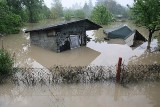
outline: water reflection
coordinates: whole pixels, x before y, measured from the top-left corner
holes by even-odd
[[[51,107],[55,106],[62,107],[76,107],[74,106],[82,107],[87,106],[100,107],[98,106],[105,107],[107,106],[112,107],[159,107],[160,105],[160,95],[159,93],[160,83],[142,83],[135,85],[129,85],[128,88],[123,87],[117,84],[107,83],[104,84],[98,83],[94,84],[73,84],[69,85],[61,84],[63,85],[43,86],[36,86],[32,87],[20,86],[16,86],[9,84],[7,84],[1,85],[0,90],[0,106],[3,107],[36,107],[34,106],[45,107],[43,106]]]

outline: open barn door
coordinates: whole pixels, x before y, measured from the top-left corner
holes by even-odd
[[[78,35],[70,35],[70,45],[71,49],[75,48],[80,47],[80,40]]]

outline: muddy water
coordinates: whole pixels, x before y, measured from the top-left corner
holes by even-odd
[[[60,53],[56,53],[49,50],[38,47],[30,44],[30,41],[29,34],[25,34],[22,30],[19,34],[11,35],[5,37],[1,37],[0,39],[2,40],[3,38],[4,47],[11,52],[12,56],[15,52],[15,66],[24,67],[32,67],[36,68],[45,67],[50,67],[56,64],[57,65],[62,65],[66,66],[70,65],[72,66],[99,65],[105,65],[103,66],[113,65],[117,64],[118,58],[122,57],[125,64],[136,64],[140,63],[141,64],[160,63],[160,53],[155,53],[154,50],[157,46],[158,41],[154,40],[153,39],[151,53],[146,52],[146,49],[147,43],[145,43],[140,46],[135,48],[131,48],[124,44],[125,43],[121,40],[104,41],[103,37],[104,39],[103,29],[109,28],[113,28],[122,25],[127,25],[133,28],[133,29],[137,27],[133,24],[129,22],[117,22],[119,23],[114,23],[108,26],[104,26],[104,28],[97,31],[89,31],[88,30],[87,35],[93,39],[89,42],[88,42],[86,47],[84,46],[76,49],[70,50]],[[51,23],[59,23],[51,20],[46,20],[36,24],[28,24],[23,28],[26,29],[31,29],[43,26],[51,25]],[[140,32],[146,36],[148,33],[146,29],[142,28],[137,28]],[[2,44],[1,40],[0,42],[0,48]]]
[[[5,84],[0,86],[0,107],[53,107],[84,107],[88,106],[89,107],[122,107],[159,107],[160,105],[160,92],[159,94],[160,83],[142,83],[135,85],[131,85],[127,87],[124,87],[117,84],[107,83],[103,84],[99,83],[95,84],[80,84],[76,85],[76,84],[69,85],[61,84],[63,85],[45,86],[39,86],[31,87],[21,86],[17,86],[10,84]]]
[[[107,83],[83,84],[70,84],[52,85],[36,86],[28,87],[24,85],[16,86],[11,83],[0,85],[0,107],[55,107],[107,107],[160,107],[160,95],[159,91],[160,87],[160,83],[141,83],[134,85],[130,85],[127,87],[123,87],[119,85],[111,83]],[[79,65],[115,65],[119,57],[122,57],[125,64],[151,64],[156,63],[160,64],[160,53],[153,51],[156,49],[158,41],[154,39],[151,45],[152,47],[150,53],[146,51],[147,42],[136,48],[131,48],[124,44],[121,40],[105,41],[103,40],[104,36],[102,32],[104,30],[102,29],[96,31],[90,31],[86,33],[93,39],[89,42],[88,42],[86,47],[81,47],[76,49],[70,50],[60,53],[56,53],[30,44],[29,35],[22,32],[15,35],[11,35],[1,38],[0,39],[3,39],[4,47],[11,52],[11,54],[15,53],[15,66],[24,67],[32,67],[36,68],[45,67],[50,67],[54,65],[70,65],[74,66]],[[54,21],[47,20],[49,21],[44,21],[38,24],[27,24],[25,28],[33,29],[33,28],[50,24],[50,23]],[[112,29],[112,27],[126,24],[130,24],[131,26],[135,27],[133,24],[126,22],[122,23],[115,23],[107,27]],[[147,35],[147,31],[143,28],[138,28],[142,34]],[[0,41],[0,48],[2,45],[2,41]],[[105,25],[103,29],[107,28]]]

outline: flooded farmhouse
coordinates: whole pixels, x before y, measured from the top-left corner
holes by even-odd
[[[36,29],[30,30],[26,30],[25,33],[26,33],[30,32],[30,36],[31,44],[37,45],[43,47],[43,48],[47,48],[52,50],[56,52],[60,52],[71,49],[86,45],[87,40],[86,31],[91,30],[97,30],[102,27],[94,23],[87,19],[83,19],[83,20],[74,21],[61,24],[51,26],[43,28]]]

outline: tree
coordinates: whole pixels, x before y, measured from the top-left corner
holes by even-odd
[[[2,2],[0,2],[0,15],[1,13],[0,18],[0,34],[5,34],[18,33],[20,30],[21,24],[22,26],[22,21],[20,16],[15,14],[10,11],[8,5],[7,7],[6,3]]]
[[[91,20],[97,23],[97,24],[106,25],[111,21],[112,17],[112,16],[105,6],[103,5],[96,5],[98,6],[94,7],[93,11],[91,13]]]
[[[23,4],[26,6],[28,13],[29,18],[29,22],[32,23],[38,22],[41,18],[40,17],[41,9],[44,4],[44,1],[42,0],[23,0]]]
[[[51,11],[50,10],[46,5],[42,5],[42,7],[39,14],[40,20],[42,19],[46,19],[50,18]]]
[[[160,0],[135,0],[134,3],[133,7],[131,9],[133,16],[133,18],[136,24],[140,26],[143,26],[148,29],[149,33],[148,41],[148,45],[147,47],[149,50],[150,46],[151,40],[154,32],[160,30]]]
[[[52,6],[51,9],[51,18],[55,19],[63,16],[63,9],[62,4],[60,0],[53,0]]]
[[[8,7],[9,11],[10,11],[15,14],[20,16],[23,21],[25,22],[29,19],[28,18],[27,14],[26,9],[23,4],[23,1],[21,0],[3,0],[3,2],[5,2]]]
[[[70,21],[73,16],[73,11],[69,9],[68,9],[64,11],[64,17],[66,21]]]
[[[89,1],[88,5],[87,3],[84,4],[83,8],[84,14],[85,12],[85,17],[88,18],[90,17],[92,9],[93,9],[93,6],[91,0],[89,0]]]
[[[90,8],[88,4],[86,2],[83,7],[83,11],[84,11],[86,17],[89,17],[90,15]]]
[[[89,3],[88,4],[90,9],[92,10],[93,7],[92,0],[89,0]]]
[[[75,10],[74,15],[75,18],[84,19],[85,18],[85,14],[83,10],[81,9],[77,9],[79,10]]]
[[[6,0],[8,6],[10,11],[11,11],[15,14],[20,15],[23,9],[22,6],[22,0]]]

